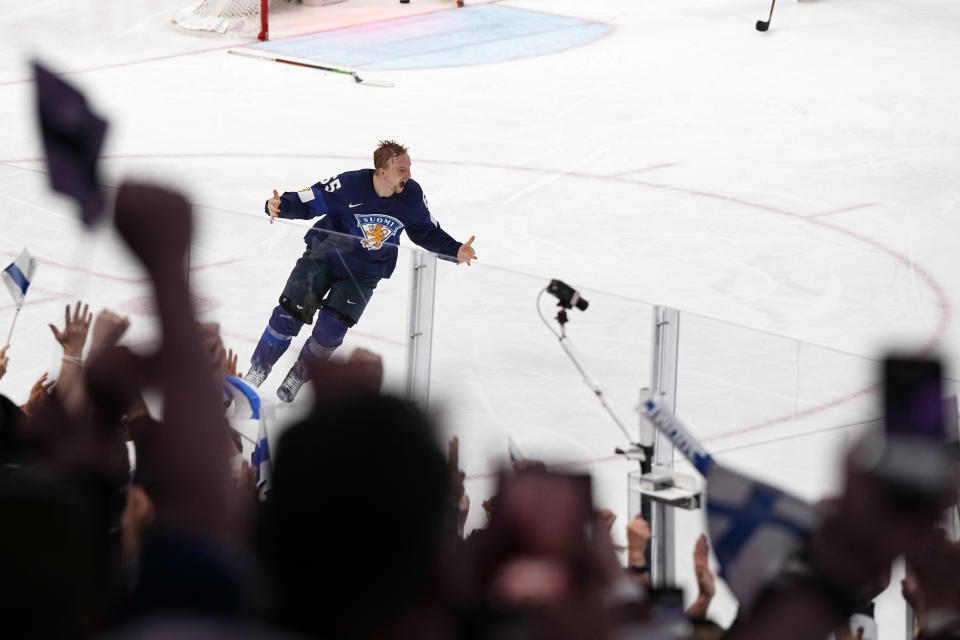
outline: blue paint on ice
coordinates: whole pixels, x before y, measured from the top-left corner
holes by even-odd
[[[607,34],[613,28],[609,25],[574,18],[494,5],[477,6],[446,10],[421,15],[255,44],[250,47],[279,54],[361,69],[377,70],[445,67],[497,62],[554,53],[591,42]]]

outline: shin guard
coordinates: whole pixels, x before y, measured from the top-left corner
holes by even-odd
[[[272,368],[289,346],[293,337],[299,333],[303,324],[278,305],[274,310],[267,326],[263,333],[251,359],[251,367],[267,374],[273,369]]]
[[[342,343],[348,327],[336,313],[323,309],[319,314],[311,335],[302,348],[292,373],[302,380],[306,380],[309,376],[309,371],[306,365],[306,359],[313,358],[324,361],[330,358],[333,353]]]

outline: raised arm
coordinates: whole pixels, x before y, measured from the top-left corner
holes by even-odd
[[[466,262],[469,266],[471,260],[478,258],[472,246],[476,236],[471,236],[469,240],[464,243],[459,242],[447,233],[429,211],[426,198],[419,186],[414,183],[410,183],[407,188],[411,190],[411,196],[415,198],[416,202],[412,207],[412,218],[406,226],[406,231],[409,238],[418,245],[443,257],[450,261],[455,260],[458,264]]]
[[[123,184],[117,196],[115,222],[119,232],[149,272],[154,288],[163,337],[162,347],[157,360],[157,378],[164,392],[164,421],[163,438],[157,445],[160,468],[164,469],[164,493],[157,496],[157,521],[180,529],[214,536],[225,533],[228,526],[228,506],[229,474],[223,448],[226,423],[218,390],[210,373],[209,358],[202,344],[184,271],[185,258],[191,235],[191,205],[179,194],[159,187],[129,183]]]

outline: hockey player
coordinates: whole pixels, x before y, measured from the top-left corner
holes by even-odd
[[[277,390],[278,398],[291,403],[309,375],[305,360],[310,357],[326,360],[342,342],[348,328],[357,323],[380,279],[390,277],[396,265],[400,230],[405,230],[410,239],[422,247],[458,264],[476,259],[472,235],[466,243],[459,243],[442,229],[430,213],[422,187],[411,178],[408,149],[393,141],[381,141],[373,156],[374,168],[351,171],[323,180],[306,189],[280,194],[275,190],[264,206],[272,225],[274,218],[303,219],[321,217],[305,235],[306,249],[295,265],[251,359],[251,367],[243,379],[257,387],[262,384],[275,364],[304,325],[313,325],[314,314],[319,310],[316,323],[297,360]]]

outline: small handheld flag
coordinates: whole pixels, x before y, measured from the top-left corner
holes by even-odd
[[[107,127],[107,123],[90,110],[83,94],[37,62],[33,64],[36,83],[36,100],[42,139],[45,151],[51,186],[54,190],[74,198],[80,206],[82,221],[90,228],[102,214],[103,199],[98,182],[97,163]]]
[[[706,450],[668,410],[652,401],[646,401],[640,407],[642,415],[669,438],[706,479],[706,504],[709,532],[722,575],[745,610],[749,610],[760,593],[804,547],[812,531],[820,519],[820,512],[812,505],[777,489],[725,467],[713,459]]]
[[[7,266],[0,275],[16,304],[16,311],[5,344],[9,344],[16,321],[24,301],[27,290],[33,278],[37,265],[36,261],[25,248],[14,262]]]
[[[22,306],[26,293],[35,273],[37,264],[35,260],[25,248],[16,260],[4,269],[2,276],[4,283],[9,291],[15,302],[18,309]]]

